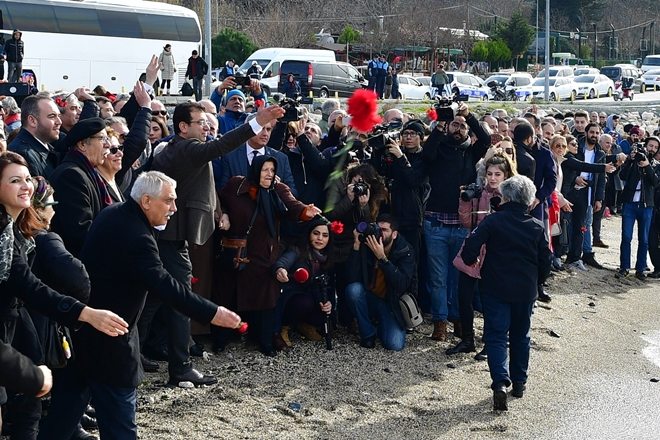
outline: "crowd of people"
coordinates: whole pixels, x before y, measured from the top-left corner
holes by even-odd
[[[432,341],[447,341],[452,331],[461,341],[447,350],[447,356],[477,352],[473,311],[484,313],[483,347],[475,357],[489,362],[495,410],[507,410],[507,387],[514,397],[524,397],[528,371],[531,314],[535,301],[552,301],[543,284],[551,271],[601,269],[593,248],[609,246],[601,240],[602,217],[622,216],[619,278],[631,272],[631,241],[635,222],[639,232],[634,274],[638,279],[660,278],[658,210],[660,199],[660,138],[638,126],[622,125],[618,116],[580,111],[549,115],[534,107],[518,116],[499,110],[476,116],[464,102],[453,108],[451,117],[430,112],[422,118],[393,107],[382,114],[383,123],[399,121],[401,129],[389,133],[357,131],[359,114],[349,114],[338,100],[325,100],[318,115],[304,107],[292,112],[269,102],[256,78],[239,90],[230,71],[208,98],[178,104],[171,112],[156,99],[150,86],[162,69],[168,46],[160,58],[154,56],[129,96],[115,96],[101,87],[27,96],[19,106],[2,105],[20,115],[20,122],[0,145],[0,387],[6,433],[12,438],[49,439],[94,438],[82,428],[97,425],[102,438],[136,439],[136,389],[146,372],[157,371],[166,360],[170,386],[213,385],[217,379],[194,368],[191,356],[203,350],[193,335],[190,317],[195,320],[195,334],[210,334],[213,351],[223,351],[248,326],[248,339],[267,357],[292,348],[291,331],[318,342],[330,331],[352,331],[361,347],[403,351],[410,332],[398,300],[406,292],[415,297],[433,324]],[[50,393],[48,409],[40,398]]]

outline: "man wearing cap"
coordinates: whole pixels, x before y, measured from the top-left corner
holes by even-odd
[[[25,98],[21,106],[21,120],[22,126],[17,136],[8,146],[9,150],[18,153],[26,159],[31,176],[42,176],[49,179],[59,162],[57,155],[51,143],[58,140],[61,126],[60,112],[54,102],[46,96],[34,95]]]
[[[202,89],[203,79],[208,71],[208,65],[202,57],[200,57],[197,50],[193,50],[191,56],[188,60],[188,64],[185,77],[193,80],[193,88],[196,100],[200,100],[202,95]]]
[[[239,148],[244,142],[260,133],[276,119],[284,115],[284,110],[277,106],[262,108],[252,120],[227,133],[219,139],[207,142],[208,126],[204,106],[190,102],[177,105],[174,111],[173,119],[175,136],[163,151],[154,156],[152,169],[164,173],[178,182],[178,211],[173,215],[160,235],[158,241],[160,256],[167,271],[180,282],[190,288],[193,268],[189,256],[189,246],[208,249],[211,259],[213,249],[210,239],[215,229],[216,193],[210,161]],[[169,331],[168,364],[170,383],[176,385],[183,381],[189,381],[199,385],[216,383],[215,377],[203,374],[194,369],[189,355],[190,320],[170,307],[166,311]]]
[[[106,186],[96,168],[103,163],[109,152],[110,142],[106,132],[106,125],[104,120],[100,118],[89,118],[75,124],[65,139],[69,149],[60,166],[56,168],[51,177],[51,183],[55,191],[58,203],[54,208],[57,214],[52,221],[52,230],[61,236],[68,250],[74,256],[79,257],[87,233],[93,220],[102,209],[112,203],[111,199]]]
[[[220,129],[220,133],[223,134],[237,127],[245,122],[246,114],[245,102],[246,102],[245,89],[237,90],[234,76],[229,76],[217,87],[211,93],[210,99],[216,106],[218,113],[221,107],[225,108],[225,114],[218,116]],[[248,89],[255,100],[261,100],[265,103],[267,98],[258,80],[252,78]]]
[[[221,70],[218,75],[218,80],[223,80],[229,76],[233,76],[235,72],[235,67],[234,69],[235,64],[233,59],[230,59],[226,61],[225,66]]]
[[[640,142],[642,139],[643,134],[643,130],[638,126],[631,126],[628,132],[628,138],[621,141],[620,145],[623,152],[628,156],[631,152],[633,144]]]

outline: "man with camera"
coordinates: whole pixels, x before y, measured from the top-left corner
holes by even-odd
[[[440,341],[446,340],[448,317],[458,324],[459,316],[457,294],[457,270],[450,264],[459,250],[468,232],[461,224],[458,213],[460,187],[476,181],[476,163],[485,153],[490,144],[490,136],[481,126],[477,118],[470,113],[467,105],[461,101],[452,117],[448,113],[445,124],[439,124],[432,132],[423,146],[422,157],[429,180],[431,191],[424,216],[424,236],[428,254],[428,281],[427,285],[430,296],[432,319],[434,323],[434,330],[431,338]],[[470,129],[476,136],[476,142],[472,145],[468,134]],[[460,333],[456,323],[453,331]],[[440,112],[436,109],[437,114],[441,115],[448,112]]]
[[[410,287],[415,269],[414,259],[408,243],[398,235],[398,225],[392,216],[382,213],[375,223],[359,223],[354,231],[354,241],[352,251],[348,261],[348,284],[346,288],[346,297],[349,307],[357,320],[360,337],[360,346],[374,349],[377,335],[386,350],[401,351],[405,345],[406,330],[398,300]],[[372,323],[372,318],[377,319],[377,327]]]
[[[620,249],[620,267],[616,277],[621,278],[628,276],[631,263],[631,246],[634,224],[638,221],[638,245],[634,276],[643,281],[646,276],[644,272],[647,266],[648,238],[653,213],[655,190],[660,184],[660,165],[654,158],[658,152],[660,141],[657,137],[648,137],[642,146],[638,143],[633,145],[629,156],[621,167],[620,175],[625,184],[621,194],[621,200],[623,204],[622,219],[622,233]]]
[[[266,96],[261,87],[259,80],[248,77],[229,76],[224,79],[220,85],[215,88],[211,94],[210,99],[216,106],[216,108],[219,112],[221,105],[225,108],[224,114],[218,116],[220,134],[224,134],[244,123],[247,116],[245,104],[246,98],[245,94],[248,92],[252,95],[255,101],[260,100],[266,101]],[[239,81],[242,88],[238,89]]]

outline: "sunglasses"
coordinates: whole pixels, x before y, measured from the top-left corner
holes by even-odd
[[[121,145],[114,147],[110,147],[109,150],[110,154],[115,154],[119,151],[123,151],[124,148],[123,145]]]
[[[151,112],[155,115],[167,116],[168,114],[169,113],[165,110],[156,110]]]

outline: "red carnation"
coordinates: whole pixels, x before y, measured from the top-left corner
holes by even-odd
[[[330,225],[330,228],[331,232],[338,235],[343,233],[344,229],[344,224],[340,221],[332,221]]]
[[[433,121],[437,120],[437,114],[435,108],[429,108],[426,113],[426,114],[429,119],[429,120]]]
[[[66,107],[66,101],[65,101],[61,98],[60,97],[56,97],[54,100],[57,106],[61,108],[64,107]]]
[[[348,112],[351,116],[351,124],[358,132],[367,133],[371,131],[375,125],[381,122],[381,118],[377,114],[378,111],[377,96],[375,92],[367,89],[359,89],[354,92],[352,96],[348,100]]]
[[[199,282],[199,278],[193,276],[191,279],[191,284],[194,285],[198,283]]]
[[[244,334],[247,332],[248,328],[248,323],[246,322],[241,322],[237,328],[236,327],[236,331],[240,334]]]
[[[264,106],[264,100],[262,99],[257,99],[254,101],[254,105],[256,109],[258,109]]]

